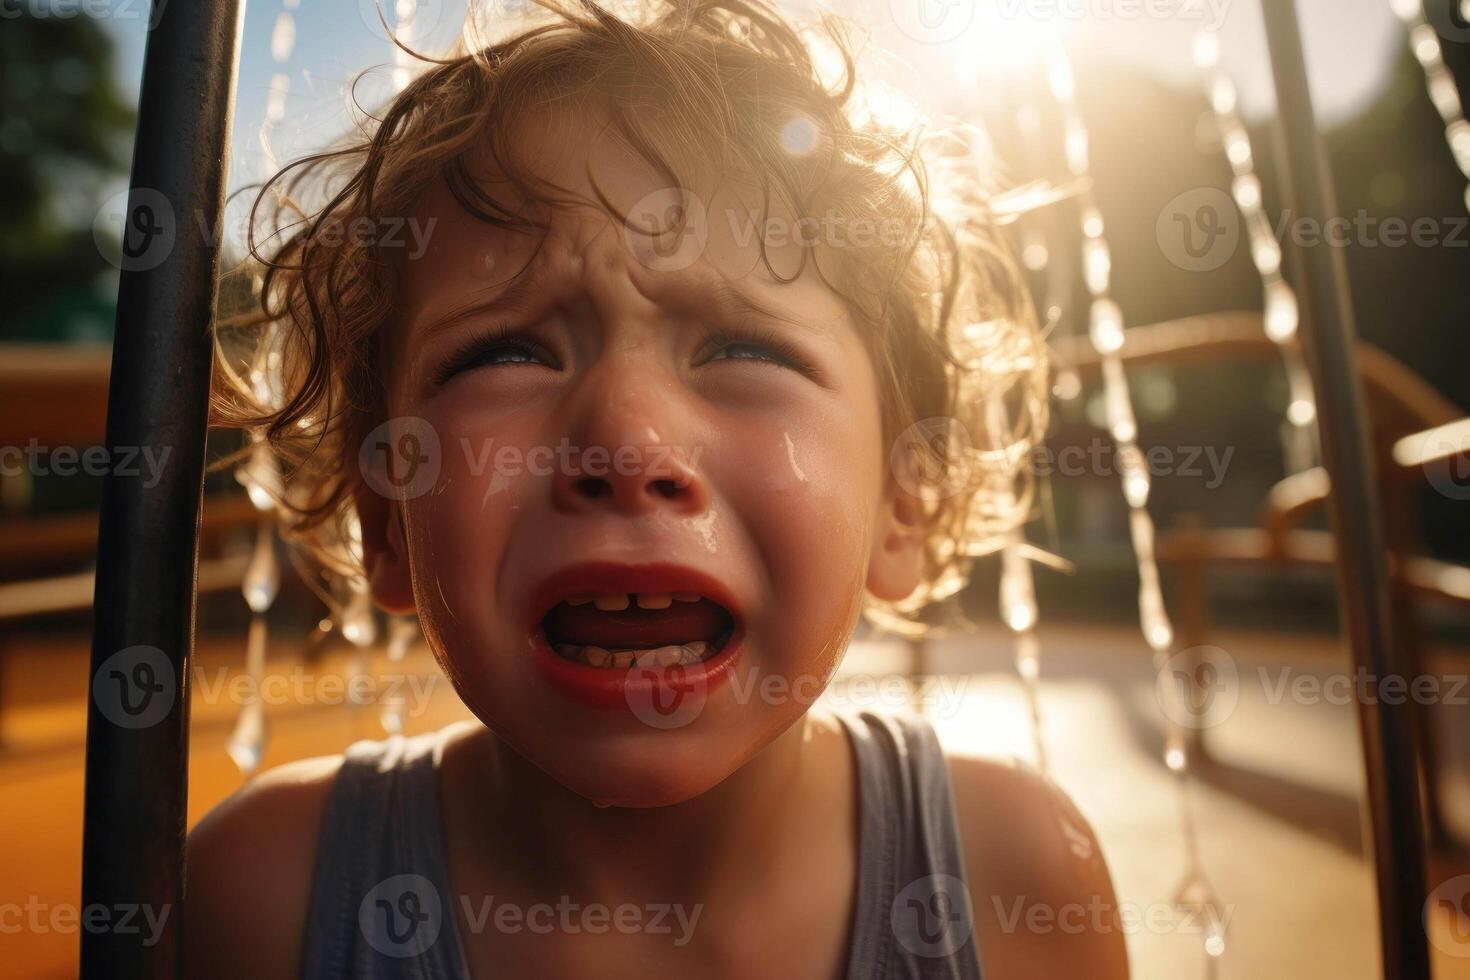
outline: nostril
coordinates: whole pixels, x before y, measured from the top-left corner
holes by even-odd
[[[578,495],[586,498],[593,499],[612,495],[612,487],[605,479],[590,477],[577,480],[574,485]]]
[[[673,499],[678,496],[681,488],[675,480],[655,480],[652,485],[653,490],[665,499]]]

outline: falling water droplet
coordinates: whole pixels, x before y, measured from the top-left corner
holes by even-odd
[[[401,671],[409,647],[418,634],[417,620],[407,616],[395,616],[389,621],[386,657],[391,670]],[[388,734],[400,734],[404,731],[405,715],[405,704],[402,696],[385,697],[381,704],[379,716],[380,723]]]
[[[244,777],[248,777],[254,774],[263,759],[268,739],[268,724],[260,694],[266,652],[267,628],[264,616],[258,613],[252,617],[247,640],[246,674],[249,681],[246,696],[235,726],[226,744],[226,751]]]
[[[355,580],[352,586],[352,596],[341,614],[341,634],[351,643],[360,648],[372,644],[376,638],[377,632],[370,595],[365,581]]]
[[[1203,946],[1209,957],[1216,958],[1222,956],[1226,950],[1225,922],[1219,899],[1200,871],[1196,870],[1190,872],[1176,894],[1175,905],[1197,913],[1204,924],[1203,935]]]
[[[242,593],[252,613],[261,614],[270,609],[278,592],[280,581],[279,567],[275,557],[273,532],[268,522],[262,524],[258,531],[254,551],[243,578]]]

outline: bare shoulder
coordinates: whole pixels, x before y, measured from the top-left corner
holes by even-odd
[[[1094,831],[1066,793],[1040,773],[1024,764],[949,754],[949,764],[978,939],[986,975],[1014,979],[1084,975],[1095,980],[1124,980],[1128,975],[1126,948],[1110,874]]]
[[[186,849],[185,938],[186,976],[294,976],[298,971],[319,829],[326,802],[343,757],[339,755],[298,761],[267,771],[218,805],[190,833]]]

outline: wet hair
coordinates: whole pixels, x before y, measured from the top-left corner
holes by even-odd
[[[868,603],[868,612],[891,622],[911,621],[924,605],[954,594],[967,582],[971,562],[1028,516],[1033,496],[1028,458],[1046,423],[1047,351],[1027,291],[988,203],[987,165],[968,131],[887,128],[855,71],[853,29],[832,18],[800,29],[760,0],[663,0],[618,13],[590,1],[537,0],[536,16],[521,15],[509,33],[491,41],[469,26],[452,57],[424,60],[427,68],[345,142],[285,168],[262,187],[252,209],[249,264],[256,286],[252,308],[217,324],[212,422],[252,433],[242,480],[275,500],[291,535],[328,569],[347,577],[363,575],[354,502],[364,483],[357,448],[385,416],[382,345],[397,306],[398,258],[381,244],[339,234],[358,220],[410,214],[432,174],[442,178],[461,207],[491,225],[535,231],[530,211],[491,197],[478,177],[489,165],[526,200],[556,205],[567,195],[518,163],[508,140],[517,119],[562,108],[596,107],[607,115],[617,135],[677,188],[683,186],[679,162],[695,160],[750,183],[770,208],[808,220],[830,216],[889,230],[869,246],[827,250],[803,246],[801,258],[844,303],[867,346],[878,380],[892,488],[915,496],[925,542],[924,584],[902,604]],[[762,247],[767,270],[788,280],[793,270],[775,268]],[[628,220],[602,198],[612,218]]]

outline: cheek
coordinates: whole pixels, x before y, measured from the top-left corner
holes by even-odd
[[[755,427],[724,455],[726,465],[710,471],[722,494],[728,495],[765,571],[769,601],[754,626],[771,639],[760,650],[766,668],[784,674],[829,674],[837,665],[860,610],[877,509],[883,486],[879,425],[876,409],[870,413],[859,403],[834,411],[788,414],[783,424]]]
[[[539,495],[546,495],[549,464],[541,458],[547,446],[538,436],[538,419],[527,411],[516,420],[488,412],[475,412],[448,400],[417,409],[440,437],[439,472],[432,489],[407,503],[407,531],[415,595],[426,634],[437,639],[439,650],[474,649],[476,640],[490,635],[500,561],[508,550],[514,522]]]

